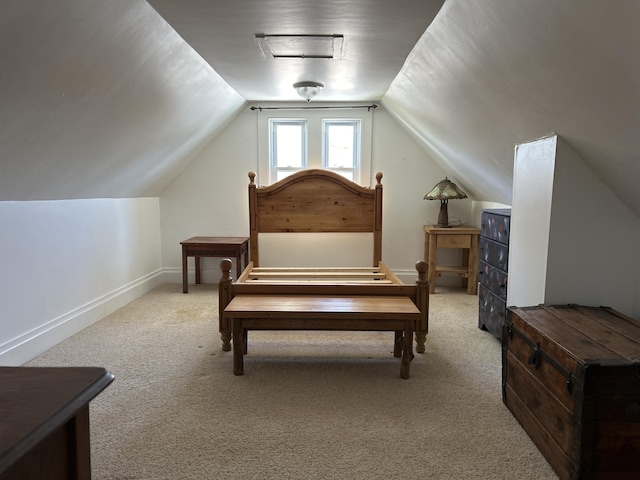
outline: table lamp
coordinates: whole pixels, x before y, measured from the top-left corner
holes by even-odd
[[[467,194],[460,189],[457,185],[449,180],[446,176],[445,179],[436,184],[424,197],[424,199],[433,200],[440,200],[441,203],[437,227],[450,227],[448,220],[448,201],[451,199],[462,199],[467,198]]]

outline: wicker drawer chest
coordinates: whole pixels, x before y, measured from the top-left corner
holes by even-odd
[[[609,308],[567,305],[521,308],[510,308],[503,334],[503,400],[561,479],[594,479],[619,480],[640,479],[639,461],[640,457],[640,323]]]

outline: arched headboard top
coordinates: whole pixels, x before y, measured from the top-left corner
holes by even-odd
[[[376,173],[376,184],[374,188],[363,187],[334,172],[321,169],[306,169],[291,175],[269,186],[257,187],[254,172],[249,172],[249,194],[250,238],[252,261],[259,266],[258,233],[295,232],[372,232],[374,240],[374,267],[381,259],[382,195],[382,173]]]
[[[307,169],[296,172],[273,184],[268,186],[256,186],[259,190],[259,195],[267,195],[274,194],[280,191],[291,188],[298,183],[303,182],[317,181],[322,182],[332,182],[347,190],[364,195],[373,195],[371,188],[359,185],[349,180],[345,177],[332,171],[323,169]],[[249,172],[250,186],[255,184],[256,172]],[[375,177],[376,179],[376,186],[381,186],[382,173],[378,172]]]

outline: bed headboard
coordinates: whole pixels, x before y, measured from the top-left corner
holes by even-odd
[[[382,246],[382,173],[377,173],[375,188],[363,187],[332,171],[320,169],[306,169],[291,175],[269,186],[259,187],[255,184],[256,173],[249,171],[249,198],[250,244],[251,260],[255,266],[259,266],[259,250],[258,235],[262,233],[295,232],[373,232],[373,266],[377,266],[381,260]]]

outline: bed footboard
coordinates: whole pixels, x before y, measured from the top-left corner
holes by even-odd
[[[409,297],[420,312],[415,324],[416,351],[424,354],[428,324],[429,300],[427,272],[427,263],[423,261],[416,262],[418,277],[414,285],[401,283],[381,261],[378,268],[371,269],[371,278],[368,282],[364,280],[361,269],[357,269],[357,281],[352,283],[346,279],[345,269],[336,269],[333,280],[325,281],[330,276],[328,269],[321,269],[319,279],[312,281],[313,275],[298,269],[292,269],[292,278],[288,281],[282,280],[287,276],[283,268],[279,270],[278,278],[275,282],[271,276],[269,281],[250,281],[254,267],[251,262],[237,281],[233,282],[231,275],[232,261],[224,258],[220,264],[222,275],[219,285],[219,327],[223,351],[231,351],[232,326],[225,312],[226,307],[236,295],[266,295],[273,296],[310,295],[343,297],[344,296],[362,296]],[[335,275],[342,276],[342,281],[335,281]],[[381,278],[380,272],[386,272]]]

